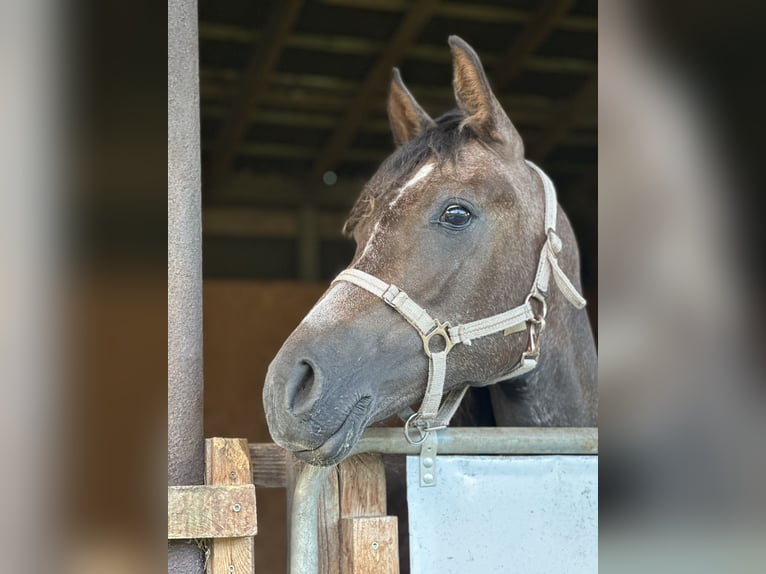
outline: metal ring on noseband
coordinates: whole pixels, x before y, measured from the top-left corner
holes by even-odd
[[[436,336],[442,337],[445,347],[443,351],[447,355],[454,346],[448,331],[451,326],[449,322],[439,323],[439,320],[434,320],[434,328],[425,334],[419,331],[418,331],[423,342],[425,355],[430,358],[434,352],[430,348],[431,339]]]

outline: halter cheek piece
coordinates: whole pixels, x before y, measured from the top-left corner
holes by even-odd
[[[408,441],[416,445],[424,442],[431,431],[446,428],[467,390],[468,384],[452,390],[442,398],[446,372],[446,359],[453,346],[460,344],[471,345],[473,340],[501,332],[505,335],[526,330],[528,334],[528,345],[519,360],[507,374],[483,384],[487,385],[520,376],[536,368],[540,353],[540,336],[544,329],[547,312],[546,298],[551,274],[560,292],[578,309],[584,307],[586,302],[558,265],[557,256],[563,245],[556,232],[557,204],[555,188],[549,177],[536,165],[528,161],[528,165],[538,174],[543,183],[545,195],[545,241],[540,255],[535,279],[530,292],[522,304],[507,311],[486,318],[455,326],[435,319],[397,287],[357,269],[347,269],[340,273],[333,282],[345,281],[361,288],[380,298],[399,313],[421,336],[425,353],[429,360],[428,382],[423,400],[417,413],[410,410],[399,415],[406,420],[404,431]],[[437,346],[437,339],[441,339],[441,346]]]

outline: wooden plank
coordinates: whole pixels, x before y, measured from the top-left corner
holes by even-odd
[[[255,488],[252,484],[252,468],[248,444],[245,439],[215,437],[205,440],[206,462],[206,483],[211,484],[228,484],[250,489],[253,494],[253,501],[255,505]],[[207,566],[207,574],[252,574],[254,570],[254,541],[252,537],[257,531],[257,523],[252,533],[238,538],[217,538],[212,541]],[[252,517],[256,517],[254,504]]]
[[[307,177],[307,186],[316,186],[324,172],[334,167],[350,146],[373,106],[376,96],[386,86],[390,76],[392,67],[409,51],[428,22],[440,0],[418,0],[412,6],[372,68],[359,91],[350,103],[343,120],[315,162]]]
[[[284,488],[286,485],[286,450],[273,443],[252,443],[248,445],[249,449],[253,472],[253,484],[258,488]]]
[[[396,517],[374,517],[342,518],[342,549],[341,574],[399,574],[398,537],[398,525]]]
[[[276,66],[283,50],[286,40],[300,13],[304,0],[285,0],[276,4],[262,41],[256,46],[239,90],[231,106],[231,113],[224,125],[217,143],[215,155],[210,164],[208,185],[213,186],[222,179],[229,169],[238,147],[245,135],[248,125],[248,118],[257,105],[260,97],[265,91],[272,73]]]
[[[244,155],[259,157],[275,157],[284,158],[303,159],[315,157],[323,153],[322,151],[312,148],[287,144],[261,143],[249,143],[242,146],[240,152]],[[364,162],[364,161],[376,163],[382,161],[393,150],[361,149],[350,149],[346,155],[347,159]],[[324,172],[317,174],[320,178]]]
[[[386,516],[386,493],[385,470],[382,455],[378,454],[361,454],[345,460],[339,465],[340,481],[340,513],[342,518],[381,516]]]
[[[246,439],[239,439],[215,437],[205,440],[205,453],[206,457],[205,480],[207,484],[236,485],[248,485],[252,483],[250,472],[250,455]]]
[[[231,207],[233,203],[241,207],[266,206],[277,209],[288,208],[293,212],[301,205],[305,198],[300,179],[282,174],[256,174],[252,172],[238,172],[235,177],[230,178],[226,185],[221,187],[215,196],[206,201],[206,207]],[[367,180],[356,176],[340,177],[335,185],[325,188],[316,198],[318,206],[325,212],[347,215]]]
[[[234,208],[216,207],[205,207],[203,211],[203,232],[206,236],[255,238],[290,239],[298,237],[301,227],[301,219],[300,214],[288,209],[275,209],[247,207]],[[332,240],[342,238],[342,227],[347,217],[347,212],[323,212],[317,214],[317,228],[318,238]]]
[[[225,486],[196,485],[192,486],[168,486],[168,539],[214,538],[227,537],[252,536],[257,532],[255,489],[252,485]]]
[[[571,8],[575,0],[546,0],[534,16],[529,21],[520,35],[516,38],[503,59],[494,66],[494,71],[491,75],[496,90],[500,91],[507,87],[522,71],[529,55],[537,51],[549,36],[555,27]],[[485,63],[485,67],[491,64]]]

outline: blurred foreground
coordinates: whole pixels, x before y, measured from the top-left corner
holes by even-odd
[[[652,3],[602,2],[599,18],[599,278],[601,490],[601,569],[612,572],[738,572],[763,571],[766,530],[766,464],[762,439],[766,436],[766,386],[763,374],[759,312],[762,289],[756,290],[760,249],[745,222],[755,216],[742,164],[735,164],[731,134],[721,128],[728,120],[725,107],[737,88],[716,83],[719,71],[692,57],[706,53],[698,45],[686,51],[677,39],[695,37],[712,7],[692,2],[683,10],[669,2],[670,26]],[[664,27],[677,35],[667,41],[660,32]],[[710,39],[732,32],[712,29]],[[673,21],[674,8],[685,16]]]

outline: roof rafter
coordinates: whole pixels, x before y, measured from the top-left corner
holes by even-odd
[[[501,23],[524,22],[532,16],[529,12],[500,6],[483,5],[476,3],[467,3],[450,2],[440,5],[435,14],[448,18],[484,22],[497,22]],[[390,12],[399,12],[405,10],[411,0],[321,0],[324,4],[357,9],[365,9]],[[597,31],[597,19],[592,16],[567,16],[560,23],[558,28],[576,31]]]
[[[542,160],[566,137],[569,132],[579,121],[581,116],[592,108],[597,98],[597,90],[598,86],[597,75],[593,74],[578,90],[572,98],[562,103],[550,117],[539,137],[529,149],[529,156],[536,161]]]
[[[307,183],[311,185],[318,181],[325,171],[334,167],[342,155],[352,143],[360,128],[374,105],[376,93],[383,87],[390,77],[391,69],[411,48],[422,30],[430,20],[434,11],[439,4],[439,0],[419,0],[413,4],[384,50],[378,58],[349,107],[342,121],[318,157],[307,176]]]
[[[325,35],[293,33],[286,40],[286,47],[291,48],[339,54],[377,54],[386,46],[384,42],[377,40],[352,36]],[[241,26],[208,22],[200,22],[199,32],[201,40],[207,40],[245,44],[256,42],[262,40],[262,34],[258,31]],[[569,58],[528,57],[523,60],[523,68],[547,72],[567,74],[581,74],[591,72],[595,66],[591,61],[581,59]],[[451,53],[441,45],[419,44],[413,47],[406,57],[426,62],[447,64],[451,63]],[[490,67],[497,65],[500,60],[493,54],[485,54],[482,59],[485,66]]]
[[[231,105],[231,111],[221,131],[211,163],[208,175],[208,185],[215,186],[226,174],[229,170],[237,150],[247,131],[250,116],[258,101],[268,84],[270,77],[278,62],[287,38],[299,15],[303,5],[303,0],[285,0],[278,3],[272,14],[262,41],[255,49],[234,100]]]
[[[504,57],[495,65],[495,69],[492,75],[494,84],[498,90],[504,89],[521,73],[529,56],[538,50],[574,4],[574,0],[546,0],[535,15],[531,18],[521,34],[515,40]]]

